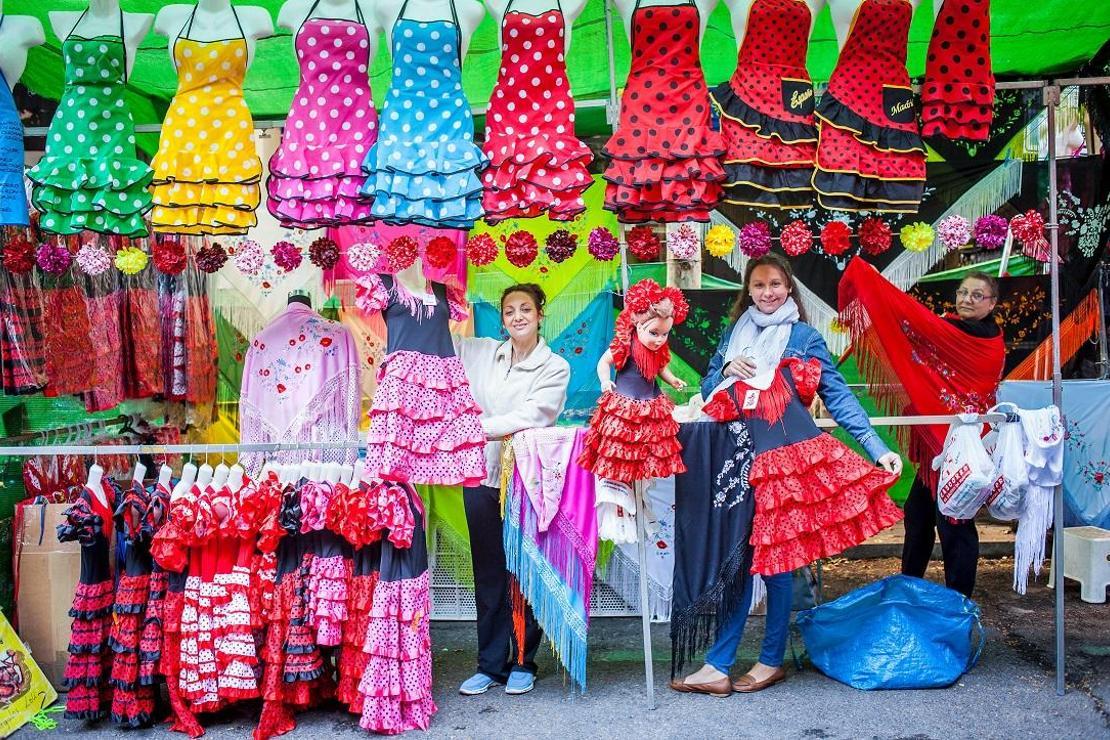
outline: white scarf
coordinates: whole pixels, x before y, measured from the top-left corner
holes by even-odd
[[[761,313],[754,305],[748,307],[733,328],[724,358],[726,363],[739,357],[746,357],[755,360],[757,370],[753,377],[743,381],[750,388],[764,390],[770,387],[789,340],[793,326],[800,318],[797,304],[791,296],[772,314]],[[729,387],[742,379],[730,376],[723,379],[710,395]]]

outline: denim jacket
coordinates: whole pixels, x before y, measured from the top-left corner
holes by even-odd
[[[854,438],[875,462],[890,450],[869,423],[868,416],[833,363],[825,341],[817,330],[805,323],[797,322],[793,327],[783,358],[818,359],[821,364],[821,376],[818,392],[833,419]],[[735,322],[725,330],[701,384],[701,392],[706,401],[714,388],[722,382],[725,357]]]

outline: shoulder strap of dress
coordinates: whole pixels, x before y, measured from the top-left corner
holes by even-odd
[[[513,0],[509,0],[505,8],[503,16],[507,16],[511,9],[513,2]]]
[[[245,42],[246,40],[246,36],[242,26],[237,12],[234,5],[230,4],[231,9],[241,36]]]
[[[459,67],[461,72],[463,57],[463,45],[462,30],[457,13],[455,0],[450,0],[450,6],[453,23],[455,24],[457,41],[457,58]]]
[[[86,8],[79,16],[77,20],[71,28],[63,41],[67,40],[76,30],[80,23],[85,17],[89,13],[89,8]]]
[[[404,16],[408,4],[408,0],[404,0],[395,22],[401,20]]]
[[[125,31],[125,22],[124,13],[121,6],[119,13],[120,31],[120,40],[123,51],[123,82],[126,82],[128,78],[128,69],[127,46]]]
[[[194,5],[189,17],[185,24],[183,24],[182,28],[177,37],[177,39],[184,39],[188,40],[189,36],[198,6]]]

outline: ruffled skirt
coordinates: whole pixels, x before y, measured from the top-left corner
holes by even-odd
[[[26,174],[32,182],[32,205],[41,212],[40,226],[45,231],[63,234],[77,234],[86,229],[104,233],[133,237],[147,236],[143,215],[151,208],[151,196],[147,189],[153,178],[151,167],[139,159],[120,156],[89,158],[70,155],[57,155],[49,152]],[[60,143],[50,149],[62,148]]]
[[[112,608],[115,595],[112,580],[93,583],[78,582],[69,614],[72,618],[71,635],[68,649],[69,655],[64,673],[63,686],[67,691],[65,716],[69,718],[87,720],[97,720],[103,718],[107,709],[102,702],[102,692],[112,669],[112,655],[108,644],[112,623]]]
[[[284,136],[282,146],[271,158],[269,164],[270,176],[267,182],[268,197],[267,208],[284,226],[308,229],[364,223],[373,220],[370,200],[360,194],[359,190],[364,180],[360,164],[363,155],[352,156],[354,145],[314,146],[302,143],[294,155],[287,147]],[[376,135],[376,129],[370,128],[371,135]],[[373,144],[372,138],[366,145]]]
[[[591,418],[582,453],[577,463],[601,478],[629,483],[637,481],[664,477],[684,472],[686,468],[681,457],[681,445],[677,439],[679,426],[672,416],[674,405],[668,395],[662,394],[650,400],[637,400],[613,391],[607,391],[600,397],[598,407]]]
[[[151,724],[154,707],[154,688],[150,685],[143,685],[140,680],[140,640],[150,595],[150,574],[121,575],[117,585],[114,609],[114,619],[109,638],[109,645],[113,652],[110,682],[113,688],[111,711],[112,722],[128,727],[142,727]]]
[[[552,220],[563,221],[571,220],[584,211],[583,193],[594,181],[587,168],[593,157],[588,147],[571,134],[544,133],[533,136],[517,136],[488,132],[483,151],[489,159],[489,166],[482,176],[484,191],[482,202],[487,222],[496,223],[509,218],[533,218],[547,213]]]

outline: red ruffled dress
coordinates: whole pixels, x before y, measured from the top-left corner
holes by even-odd
[[[694,4],[641,6],[637,0],[631,19],[632,66],[622,95],[619,126],[603,149],[611,161],[603,174],[606,180],[605,209],[615,212],[623,223],[709,221],[709,213],[720,200],[725,173],[718,158],[726,151],[720,134],[710,128],[710,100],[700,61],[700,15]]]
[[[154,687],[156,691],[163,678],[160,668],[163,650],[163,630],[166,597],[168,585],[168,574],[151,557],[151,572],[149,584],[149,595],[139,641],[139,684]],[[147,508],[143,516],[148,553],[152,547],[154,538],[168,520],[171,490],[157,484],[151,491]]]
[[[830,210],[916,213],[923,195],[925,176],[925,148],[919,133],[912,90],[906,64],[908,36],[914,6],[905,0],[864,0],[858,8],[847,39],[816,112],[820,130],[813,184],[820,206]]]
[[[818,138],[814,115],[814,89],[805,64],[812,21],[809,6],[804,0],[755,0],[750,7],[747,29],[738,53],[737,66],[730,80],[712,89],[710,94],[720,114],[721,135],[728,149],[722,159],[726,173],[724,200],[734,204],[769,208],[792,209],[810,208],[812,199],[812,178]]]
[[[81,544],[81,566],[79,579],[69,614],[73,619],[63,684],[67,691],[65,716],[71,719],[96,720],[104,718],[111,700],[110,677],[112,658],[109,643],[114,597],[113,582],[109,566],[110,544],[114,502],[114,491],[106,481],[101,486],[108,506],[101,504],[96,495],[88,488],[83,489],[78,500],[65,511],[65,522],[56,528],[59,542],[76,541]]]
[[[560,7],[538,14],[511,11],[511,0],[505,10],[501,31],[501,67],[486,115],[486,132],[483,150],[491,163],[482,175],[484,216],[489,223],[520,217],[538,217],[546,212],[552,220],[569,221],[585,210],[582,194],[594,182],[587,169],[593,153],[574,133],[574,104],[565,62],[566,20]]]
[[[326,527],[328,513],[334,499],[341,495],[339,486],[328,483],[310,483],[301,486],[302,517],[301,534],[314,535],[316,539],[313,558],[310,565],[310,577],[308,589],[308,624],[315,629],[315,642],[320,647],[332,647],[340,645],[342,640],[342,627],[348,618],[348,593],[351,579],[352,555],[350,548],[340,536]]]
[[[624,357],[614,357],[616,368],[615,389],[603,393],[591,418],[578,464],[601,478],[629,483],[683,473],[686,469],[681,457],[681,445],[677,438],[679,427],[672,415],[674,408],[673,400],[661,391],[656,380],[657,373],[643,369],[638,357],[647,352],[633,335],[630,352]],[[667,353],[657,360],[660,368],[666,365]]]
[[[993,115],[994,85],[990,52],[990,0],[961,0],[943,3],[935,23],[927,54],[925,76],[921,92],[922,106],[922,135],[981,141],[988,140]]]

